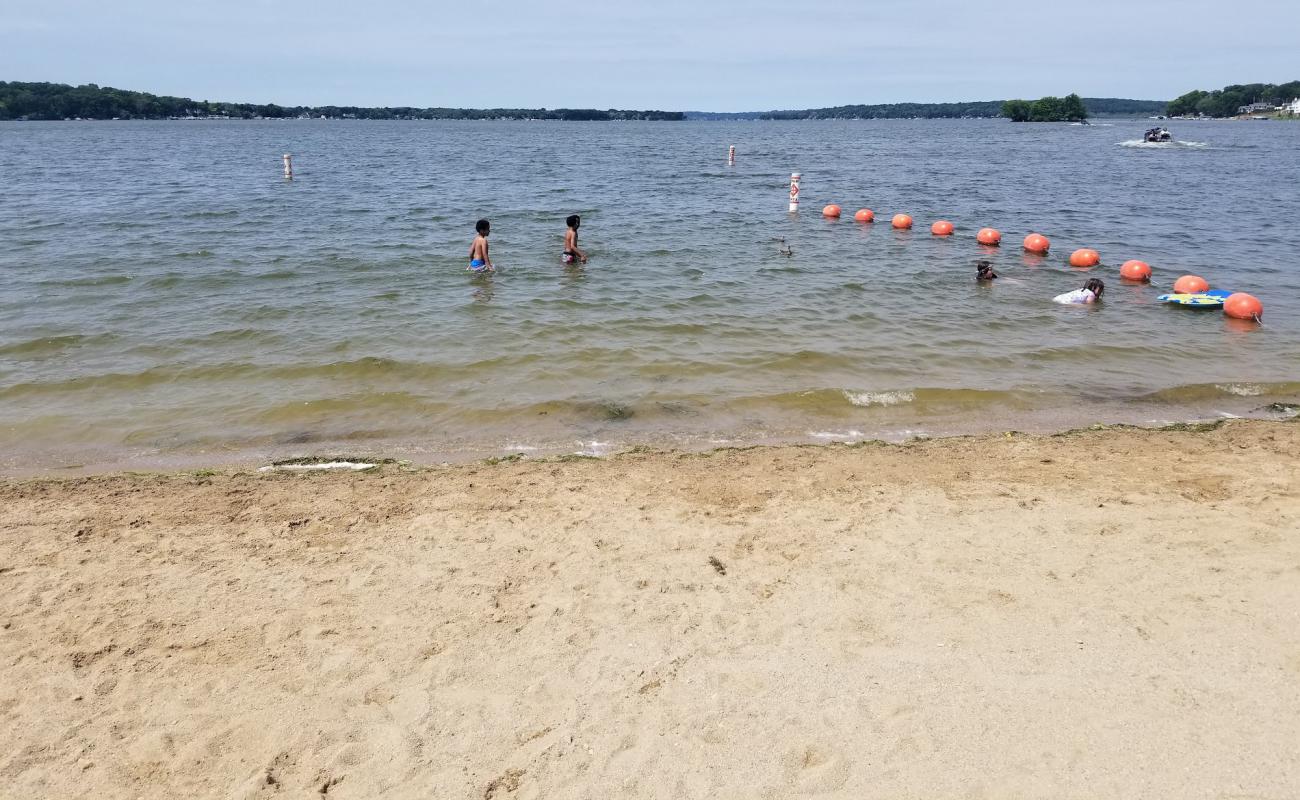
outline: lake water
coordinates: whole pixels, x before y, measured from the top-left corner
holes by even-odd
[[[1267,405],[1300,401],[1300,123],[1171,122],[1176,146],[1134,147],[1147,120],[1084,126],[955,121],[602,123],[305,121],[0,124],[0,469],[13,473],[75,467],[235,462],[305,453],[362,452],[428,461],[518,452],[606,452],[635,444],[693,447],[780,441],[891,439],[986,430],[1050,430],[1104,421],[1141,423],[1272,413]],[[1262,299],[1264,326],[1158,304],[1155,298],[1185,272]],[[477,218],[491,218],[494,277],[467,275],[466,254]],[[1049,300],[1090,276],[1106,280],[1105,300],[1095,307],[1060,307]],[[585,269],[560,264],[564,216],[581,213]],[[1121,283],[1117,266],[1138,257],[1156,269],[1150,286]],[[1065,266],[1071,250],[1099,249],[1104,266],[1085,272]],[[1052,238],[1049,257],[1027,256],[1019,243],[1032,230]],[[973,262],[990,258],[1003,278],[991,286],[975,285]],[[790,172],[802,172],[802,213],[786,214]],[[973,233],[986,224],[1004,232],[1000,250],[977,246]],[[915,231],[894,232],[886,220],[897,211],[915,216]],[[957,224],[951,239],[931,237],[928,223],[943,217]],[[296,178],[284,181],[279,158],[293,152]],[[859,206],[876,210],[874,226],[851,221]],[[830,201],[846,209],[840,222],[820,217]]]

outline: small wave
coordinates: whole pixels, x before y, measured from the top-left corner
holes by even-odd
[[[985,410],[992,408],[1033,408],[1061,400],[1059,396],[1035,390],[1002,390],[935,388],[917,388],[908,390],[857,391],[838,389],[817,389],[751,396],[728,401],[734,408],[774,408],[801,413],[829,414],[857,419],[864,412],[852,410],[870,408],[878,411],[906,405],[908,415],[923,415]]]
[[[181,273],[169,273],[151,278],[146,281],[145,286],[151,289],[167,289],[175,287],[183,281],[186,276]]]
[[[1138,400],[1177,404],[1209,402],[1223,399],[1224,395],[1248,398],[1273,397],[1289,398],[1300,395],[1300,382],[1255,383],[1245,382],[1227,382],[1214,384],[1192,384],[1169,387],[1140,396]]]
[[[96,275],[62,280],[56,279],[41,280],[38,285],[45,286],[88,287],[124,284],[132,280],[132,276],[126,275]]]
[[[282,280],[289,279],[299,276],[298,271],[291,269],[283,269],[264,273],[257,274],[252,276],[255,280]]]
[[[98,342],[108,342],[118,338],[111,334],[88,335],[78,334],[36,338],[5,345],[0,345],[0,355],[13,357],[22,356],[37,356],[50,355],[64,351],[68,349]]]
[[[450,411],[448,404],[428,399],[405,391],[364,392],[332,397],[312,396],[276,404],[260,409],[254,417],[258,423],[273,424],[279,427],[300,426],[346,425],[346,420],[355,417],[373,421],[391,417],[433,417]]]
[[[807,435],[812,438],[830,441],[855,441],[859,440],[865,435],[862,431],[854,430],[846,431],[808,431]]]
[[[201,211],[193,212],[182,215],[182,219],[223,218],[237,216],[239,212],[236,208],[222,211]]]
[[[235,328],[218,330],[177,340],[182,344],[203,344],[207,345],[239,342],[277,340],[283,338],[281,334],[267,329],[255,328]]]
[[[204,249],[190,252],[182,252],[174,254],[174,257],[179,258],[209,258],[214,256],[214,252]]]
[[[593,440],[589,442],[579,442],[581,449],[574,452],[574,455],[593,457],[602,457],[608,454],[615,445],[610,442],[602,442]]]
[[[1263,386],[1251,384],[1216,384],[1215,388],[1223,392],[1237,396],[1248,397],[1255,397],[1263,395],[1266,390]]]
[[[861,407],[880,406],[890,406],[905,403],[909,403],[915,400],[915,394],[909,391],[861,392],[852,392],[844,389],[843,395],[852,405]]]

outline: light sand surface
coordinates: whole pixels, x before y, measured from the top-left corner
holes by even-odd
[[[1209,432],[1108,430],[1051,437],[998,436],[885,446],[788,447],[702,454],[640,453],[600,461],[528,462],[347,474],[134,475],[0,483],[0,792],[4,798],[790,798],[1294,798],[1300,796],[1300,423],[1235,422]]]

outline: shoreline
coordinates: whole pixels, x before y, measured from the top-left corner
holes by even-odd
[[[0,730],[12,744],[0,761],[0,781],[21,797],[305,796],[538,798],[555,796],[968,797],[1295,796],[1300,774],[1293,750],[1300,723],[1300,423],[1233,420],[1159,430],[1105,427],[1050,435],[1002,434],[885,444],[755,447],[704,452],[631,452],[603,459],[566,457],[304,474],[215,471],[0,480],[0,644]]]
[[[999,417],[951,415],[924,418],[909,414],[907,407],[886,402],[876,409],[881,415],[872,421],[845,414],[808,419],[805,425],[783,430],[770,425],[748,430],[679,432],[621,428],[618,424],[572,432],[572,438],[510,435],[505,425],[494,438],[483,432],[480,438],[426,441],[410,436],[359,441],[330,437],[300,442],[265,443],[231,442],[168,450],[106,446],[28,452],[16,447],[0,463],[0,479],[51,479],[123,473],[161,473],[200,470],[245,470],[298,460],[364,460],[431,467],[511,459],[543,460],[575,456],[605,458],[641,451],[695,453],[758,447],[796,447],[826,445],[898,444],[1007,434],[1050,436],[1105,429],[1166,430],[1212,427],[1231,421],[1285,422],[1300,418],[1300,404],[1289,402],[1295,395],[1285,394],[1287,400],[1258,405],[1263,398],[1244,395],[1217,403],[1217,411],[1151,407],[1135,410],[1118,407],[1101,414],[1095,407],[1082,425],[1078,413],[1065,416],[1057,409],[1022,409],[1019,414]]]
[[[252,469],[285,460],[346,457],[408,462],[428,466],[517,457],[533,459],[577,455],[605,458],[630,450],[705,451],[726,447],[822,445],[880,441],[888,444],[1005,433],[1052,434],[1110,427],[1156,429],[1211,424],[1235,419],[1286,421],[1300,416],[1296,381],[1240,382],[1178,386],[1137,399],[1077,398],[1073,406],[1065,393],[1042,403],[1034,395],[1008,390],[914,389],[861,392],[837,389],[807,390],[770,399],[769,407],[724,402],[709,414],[680,402],[648,402],[635,406],[617,402],[541,403],[510,414],[483,416],[457,435],[458,424],[441,424],[442,433],[422,432],[357,437],[328,421],[288,428],[282,436],[252,440],[206,440],[201,433],[189,444],[108,443],[26,445],[21,439],[8,441],[0,461],[0,477],[59,477],[124,472]],[[142,438],[129,431],[125,440]]]

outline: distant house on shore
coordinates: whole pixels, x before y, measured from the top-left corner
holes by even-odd
[[[1270,103],[1257,102],[1247,105],[1243,105],[1238,108],[1238,114],[1250,114],[1265,111],[1270,111],[1274,110],[1274,106]]]
[[[1296,98],[1289,103],[1282,106],[1278,109],[1286,113],[1300,116],[1300,98]]]

